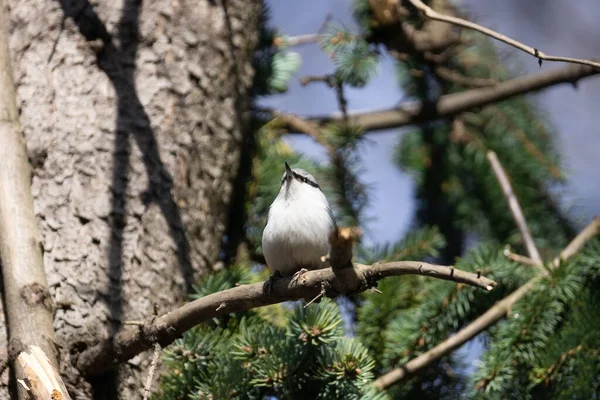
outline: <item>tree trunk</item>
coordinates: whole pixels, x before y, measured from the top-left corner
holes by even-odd
[[[150,1],[24,0],[8,4],[10,44],[22,125],[34,171],[32,189],[43,242],[44,260],[51,295],[56,307],[54,326],[60,351],[62,373],[75,399],[139,399],[149,361],[147,355],[134,357],[116,373],[87,382],[72,366],[77,353],[89,344],[111,338],[127,320],[138,320],[171,309],[183,301],[193,282],[218,260],[240,157],[247,96],[253,79],[252,56],[258,37],[261,1],[159,0]]]

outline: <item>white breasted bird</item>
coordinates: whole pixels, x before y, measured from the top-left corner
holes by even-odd
[[[330,249],[329,238],[331,234],[336,228],[335,220],[327,199],[312,175],[302,169],[297,168],[291,169],[286,161],[280,191],[270,207],[267,221],[262,238],[262,246],[264,257],[273,277],[282,276],[298,276],[308,270],[328,267],[328,262],[322,261],[322,257],[327,255]]]

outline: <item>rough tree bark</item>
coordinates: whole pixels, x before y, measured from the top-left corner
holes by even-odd
[[[22,124],[34,173],[31,189],[42,235],[44,259],[51,295],[56,307],[54,326],[59,347],[62,373],[76,399],[139,399],[148,363],[147,355],[136,356],[116,373],[88,381],[74,369],[76,355],[91,342],[108,339],[121,329],[124,321],[167,311],[183,301],[192,283],[218,260],[242,148],[247,95],[253,79],[252,51],[257,42],[261,1],[161,0],[149,1],[27,0],[8,3],[10,46]],[[3,374],[0,398],[7,398],[6,378]]]

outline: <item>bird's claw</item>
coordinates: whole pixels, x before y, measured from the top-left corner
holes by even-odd
[[[295,285],[300,277],[308,271],[306,268],[303,268],[298,271],[292,276],[291,283]]]
[[[264,282],[263,287],[263,292],[268,296],[270,296],[273,292],[273,285],[275,281],[276,280],[282,277],[282,274],[278,271],[276,271]]]

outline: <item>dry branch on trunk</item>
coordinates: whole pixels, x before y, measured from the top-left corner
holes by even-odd
[[[348,123],[352,126],[359,126],[368,131],[385,130],[449,117],[467,111],[511,98],[515,96],[538,91],[563,83],[570,83],[574,85],[580,80],[600,73],[600,70],[593,67],[578,65],[570,65],[563,68],[540,72],[502,82],[494,86],[478,88],[458,93],[443,95],[435,103],[409,102],[392,109],[380,111],[353,113],[348,113]],[[320,126],[334,122],[340,122],[344,119],[341,113],[334,113],[330,115],[306,118],[307,122]],[[294,133],[299,132],[288,124],[287,128]],[[301,130],[300,133],[308,133]]]
[[[167,314],[149,321],[137,327],[128,329],[118,334],[113,341],[99,344],[86,350],[78,356],[77,366],[83,373],[97,375],[128,359],[152,347],[154,343],[166,346],[182,335],[185,331],[206,320],[231,313],[243,311],[262,306],[288,301],[315,298],[325,286],[327,296],[361,292],[374,286],[378,280],[391,276],[414,274],[463,283],[478,287],[489,291],[495,286],[495,282],[476,273],[466,272],[453,267],[435,265],[413,261],[400,261],[402,262],[376,263],[370,266],[357,264],[352,268],[326,268],[305,273],[294,283],[291,278],[278,279],[273,282],[271,295],[267,295],[263,289],[263,283],[243,285],[206,296],[189,303]]]
[[[0,159],[2,163],[0,170],[0,254],[4,287],[3,294],[8,326],[8,355],[15,368],[18,379],[24,379],[23,370],[16,361],[18,354],[33,345],[37,346],[45,352],[53,365],[57,364],[53,325],[52,303],[45,274],[41,248],[41,239],[33,207],[33,199],[31,191],[31,173],[20,125],[9,53],[3,1],[0,0]],[[25,398],[26,394],[20,389],[18,398]]]
[[[20,380],[19,383],[26,388],[28,394],[35,400],[71,400],[71,399],[59,374],[55,367],[50,363],[48,358],[44,352],[37,346],[30,346],[30,353],[22,352],[18,357],[19,362],[25,372],[26,379],[24,381]]]

